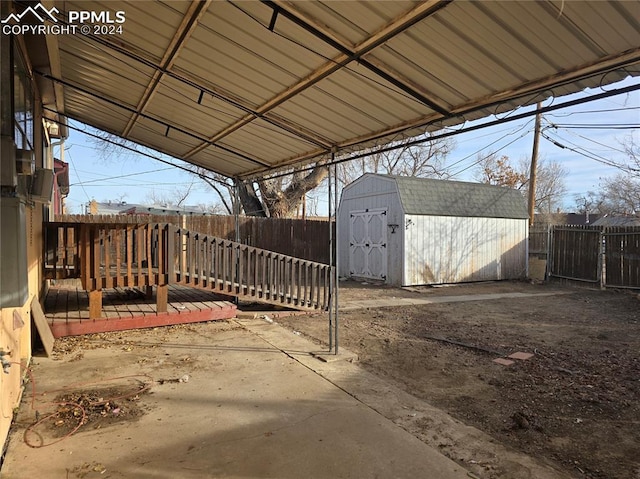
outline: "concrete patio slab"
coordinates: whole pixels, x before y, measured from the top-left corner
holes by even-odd
[[[27,387],[1,472],[3,479],[46,477],[121,478],[328,478],[410,478],[459,479],[468,477],[467,471],[309,367],[313,363],[329,371],[341,363],[323,363],[309,354],[319,346],[265,321],[253,320],[244,322],[224,321],[90,336],[83,339],[81,350],[68,353],[61,361],[37,358],[32,368],[37,388],[32,397],[31,385]],[[43,444],[57,443],[39,448],[28,447],[23,438],[24,430],[35,421],[35,409],[41,418],[55,407],[56,398],[60,393],[116,385],[138,388],[141,381],[149,385],[148,394],[140,394],[136,402],[145,412],[141,417],[99,427],[90,423],[63,439],[52,435],[53,424],[43,423],[35,430]],[[350,376],[357,382],[358,364],[348,363]],[[287,349],[279,349],[275,343],[286,341]],[[177,380],[187,374],[188,382]]]

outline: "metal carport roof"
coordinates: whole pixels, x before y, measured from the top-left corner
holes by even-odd
[[[126,12],[122,34],[81,34],[49,36],[50,69],[35,72],[57,85],[58,109],[66,116],[230,177],[250,177],[289,165],[317,161],[333,151],[348,152],[478,118],[542,100],[616,82],[640,71],[640,2],[635,1],[303,1],[68,1],[44,2],[59,9],[58,22],[68,21],[68,11]]]

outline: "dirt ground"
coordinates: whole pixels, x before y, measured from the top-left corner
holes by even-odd
[[[537,293],[555,291],[563,293],[551,296],[362,309],[340,313],[340,345],[356,353],[362,366],[409,393],[443,410],[464,423],[482,430],[504,445],[548,462],[575,478],[604,479],[640,479],[640,300],[637,293],[593,290],[516,282],[473,284],[452,287],[404,289],[382,288],[349,281],[341,284],[340,301],[402,297],[426,297],[511,292]],[[318,315],[277,318],[279,323],[321,343],[327,343],[327,315]],[[431,425],[425,417],[419,437],[455,460],[465,461],[459,445],[448,444],[430,431]],[[516,352],[533,353],[533,357],[505,366],[492,361]],[[481,469],[483,478],[507,477],[487,463],[475,462]]]

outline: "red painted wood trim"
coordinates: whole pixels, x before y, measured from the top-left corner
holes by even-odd
[[[61,322],[54,322],[50,327],[55,338],[95,333],[148,328],[162,326],[217,320],[234,318],[236,314],[236,305],[230,304],[223,308],[195,311],[188,311],[177,313],[163,313],[155,315],[141,315],[130,318],[116,318]]]

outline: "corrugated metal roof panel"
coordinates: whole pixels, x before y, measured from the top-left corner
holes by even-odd
[[[175,122],[183,127],[204,137],[208,137],[222,129],[231,121],[236,121],[245,115],[242,111],[214,99],[209,95],[204,95],[200,98],[201,91],[191,87],[187,87],[174,79],[164,77],[144,113],[167,122]]]
[[[379,80],[369,81],[361,68],[353,66],[349,70],[333,74],[331,79],[307,90],[274,110],[274,113],[314,131],[333,142],[340,143],[346,139],[385,129],[387,125],[400,123],[404,119],[417,119],[432,111],[414,99],[408,97],[386,82]]]
[[[176,62],[176,68],[188,72],[192,72],[199,78],[239,98],[247,99],[250,105],[257,107],[288,86],[325,62],[322,53],[318,54],[311,51],[271,32],[254,18],[255,12],[244,13],[241,9],[258,7],[265,13],[270,13],[272,9],[248,2],[240,4],[238,9],[227,2],[218,4],[205,14],[180,58]],[[208,50],[209,54],[203,58],[202,50]],[[330,54],[335,54],[335,50],[331,49]]]
[[[184,155],[199,144],[199,140],[176,130],[168,129],[157,123],[143,118],[138,120],[135,126],[129,135],[132,140],[139,142],[144,145],[158,145],[157,149],[167,153],[178,158]]]
[[[327,157],[334,147],[343,153],[483,116],[539,101],[550,95],[559,96],[619,80],[628,73],[640,74],[640,0],[561,2],[500,1],[480,2],[437,0],[422,1],[210,2],[75,1],[56,3],[63,9],[120,10],[127,12],[123,35],[59,35],[61,77],[50,79],[63,82],[69,116],[130,138],[231,176],[267,173],[273,167]],[[222,147],[214,150],[208,145],[211,140]],[[100,98],[111,99],[111,107]]]
[[[227,176],[232,177],[237,176],[248,170],[254,169],[256,168],[256,164],[225,151],[215,146],[209,146],[189,158],[190,162],[208,169],[212,169],[210,165],[217,165],[223,163],[229,172]]]
[[[221,144],[225,144],[235,150],[240,151],[252,157],[267,161],[273,162],[272,158],[288,158],[295,155],[298,151],[307,151],[315,147],[309,142],[302,141],[296,136],[284,132],[263,120],[256,120],[248,127],[237,131],[227,136]]]
[[[143,93],[153,73],[153,69],[135,62],[121,54],[102,46],[90,43],[81,36],[64,42],[60,52],[60,62],[65,82],[95,92],[100,96],[104,96],[135,108],[139,98]]]
[[[65,100],[66,114],[70,117],[103,130],[117,134],[123,131],[128,119],[128,115],[122,110],[115,109],[108,103],[97,100],[92,96],[65,89]]]
[[[309,19],[313,19],[316,25],[331,25],[331,30],[338,37],[346,40],[349,45],[354,46],[365,40],[371,33],[376,31],[384,24],[395,18],[402,12],[410,10],[422,2],[400,0],[375,2],[358,0],[359,1],[337,1],[286,2],[288,7],[294,10],[301,11]]]
[[[599,53],[603,53],[615,51],[622,51],[629,48],[629,39],[637,39],[640,34],[640,7],[637,2],[631,1],[614,2],[610,1],[604,2],[592,1],[584,5],[580,2],[565,2],[556,15],[558,20],[575,34],[579,32],[588,37],[591,42],[599,48]],[[599,28],[594,28],[594,25],[599,25]]]
[[[106,0],[89,2],[83,1],[72,1],[66,0],[63,4],[65,11],[76,10],[87,10],[95,12],[107,11],[111,12],[124,11],[126,16],[122,35],[118,35],[120,41],[124,44],[135,45],[136,50],[151,60],[160,61],[169,45],[174,33],[181,22],[191,2],[187,0],[172,0],[168,2],[135,2],[115,0]]]

